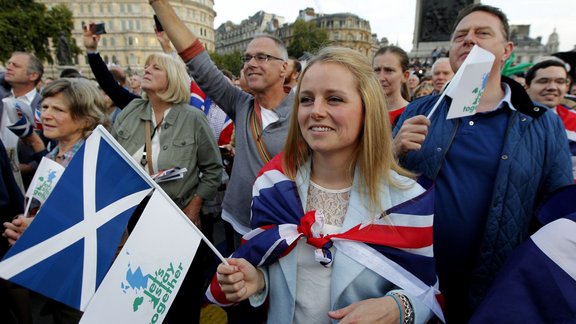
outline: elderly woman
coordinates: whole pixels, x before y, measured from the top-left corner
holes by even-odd
[[[183,178],[160,183],[161,187],[197,227],[201,228],[201,210],[204,201],[213,198],[220,184],[222,168],[219,149],[206,118],[203,112],[188,105],[190,95],[186,67],[181,60],[166,54],[152,54],[146,60],[141,84],[143,99],[133,99],[121,112],[114,123],[113,134],[118,141],[142,166],[150,175],[172,168],[183,168],[187,169]],[[202,293],[205,287],[203,282],[204,260],[207,255],[207,246],[202,242],[190,270],[168,314],[168,318],[181,319],[183,315],[192,322],[199,322],[200,307],[202,302]]]
[[[103,97],[96,85],[87,79],[77,78],[62,78],[51,82],[45,86],[42,92],[41,113],[41,120],[45,138],[57,141],[57,145],[51,152],[47,153],[47,157],[66,167],[94,128],[100,124],[106,126],[110,125]],[[78,323],[83,313],[50,299],[46,305],[48,310],[52,314],[54,323]],[[10,244],[14,244],[33,220],[35,215],[22,215],[10,222],[4,222],[5,229],[4,234]],[[36,150],[43,148],[43,143],[38,134],[34,133],[31,137],[26,139]]]
[[[79,78],[62,78],[51,82],[45,86],[42,92],[41,113],[41,120],[45,138],[57,141],[57,146],[45,156],[66,167],[69,163],[78,149],[83,145],[84,141],[95,127],[100,124],[108,127],[110,123],[106,110],[104,100],[98,88],[90,80]],[[4,234],[12,244],[18,239],[23,231],[33,219],[33,217],[21,217],[11,223],[5,223],[6,230]],[[37,150],[43,149],[43,144],[38,134],[34,133],[26,140]]]
[[[244,236],[248,243],[239,248],[226,264],[220,264],[208,294],[211,299],[224,305],[248,299],[254,307],[269,299],[268,323],[329,323],[333,321],[367,323],[425,323],[431,318],[433,309],[441,318],[441,311],[435,299],[437,281],[434,272],[431,229],[432,209],[427,191],[411,178],[409,173],[398,166],[392,151],[390,124],[383,92],[368,60],[356,51],[343,48],[325,48],[309,62],[300,79],[285,151],[264,167],[254,186],[252,208],[252,224],[255,229]],[[405,231],[414,226],[428,229],[410,238]],[[417,268],[403,261],[419,259]],[[387,267],[389,257],[395,260],[395,267]]]

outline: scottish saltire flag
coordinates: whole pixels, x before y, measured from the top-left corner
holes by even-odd
[[[77,309],[84,310],[110,266],[129,218],[136,207],[151,191],[153,184],[136,165],[125,151],[121,149],[103,127],[99,126],[77,152],[39,213],[20,239],[8,252],[0,264],[0,276]]]
[[[184,279],[201,240],[201,234],[162,190],[155,190],[137,224],[84,313],[81,323],[162,323]]]
[[[316,247],[316,260],[326,266],[330,266],[332,257],[329,249],[333,246],[339,251],[348,255],[357,261],[423,301],[443,321],[443,314],[437,299],[439,295],[433,255],[432,234],[434,197],[432,188],[413,198],[399,205],[392,207],[382,214],[387,218],[366,224],[360,224],[343,233],[321,236],[318,231],[321,226],[323,215],[315,211],[304,212],[295,182],[285,175],[281,163],[281,155],[278,155],[265,166],[256,180],[253,188],[252,223],[253,230],[243,236],[244,244],[231,256],[235,258],[244,258],[256,266],[265,266],[275,262],[294,248],[298,239],[306,237],[307,243]],[[212,302],[223,306],[231,305],[222,292],[215,275],[206,294]]]
[[[520,246],[516,248],[500,271],[489,292],[471,319],[470,323],[576,323],[576,206],[574,202],[576,195],[576,184],[560,189],[539,208],[538,219],[545,225]]]

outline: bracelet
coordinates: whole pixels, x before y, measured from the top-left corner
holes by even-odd
[[[415,321],[413,308],[410,301],[407,296],[404,295],[399,293],[392,293],[392,295],[397,296],[400,301],[401,301],[403,310],[404,316],[401,323],[404,324],[414,324],[414,319]]]
[[[396,294],[392,293],[388,293],[385,295],[393,298],[393,299],[396,303],[398,307],[400,314],[400,319],[399,324],[403,324],[404,320],[403,312],[403,308],[404,308],[401,303],[398,296]]]

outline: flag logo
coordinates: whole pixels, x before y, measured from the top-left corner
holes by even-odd
[[[142,311],[148,313],[153,313],[150,319],[150,323],[157,323],[161,316],[164,315],[168,309],[167,302],[174,299],[176,294],[179,282],[183,279],[184,271],[183,263],[171,261],[166,265],[157,269],[151,273],[144,273],[140,265],[132,266],[132,261],[128,264],[125,278],[120,284],[120,289],[131,299],[133,299],[132,306],[132,312]],[[126,252],[127,256],[131,253]]]

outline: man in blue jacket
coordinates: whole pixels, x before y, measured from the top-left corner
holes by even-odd
[[[409,105],[394,130],[394,148],[403,166],[436,181],[436,196],[434,232],[434,248],[441,291],[444,295],[446,304],[445,314],[448,323],[465,323],[484,297],[494,278],[511,251],[528,237],[533,230],[534,208],[544,196],[558,188],[572,183],[571,164],[567,138],[561,120],[545,107],[533,103],[520,85],[500,75],[503,64],[513,51],[507,17],[500,9],[485,5],[476,4],[463,9],[457,19],[451,40],[450,63],[456,73],[475,44],[495,54],[495,61],[475,115],[447,120],[446,116],[452,99],[445,97],[429,121],[426,117],[439,97],[431,96],[420,99]]]

